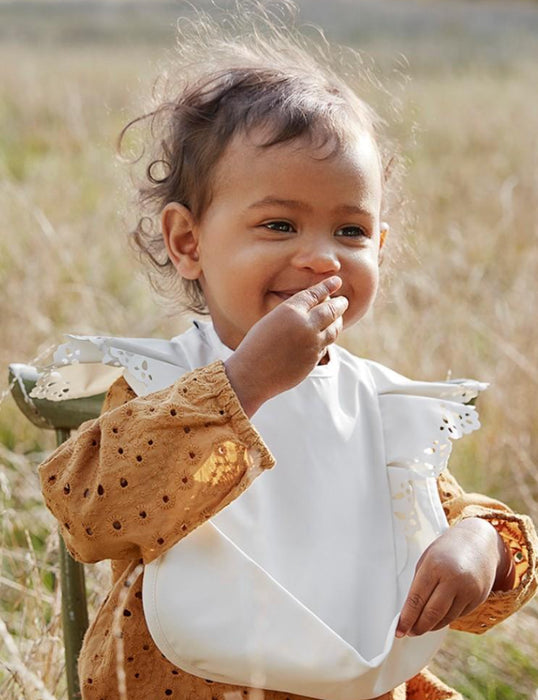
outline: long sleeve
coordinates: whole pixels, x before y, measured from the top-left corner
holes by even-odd
[[[502,502],[476,493],[466,493],[449,471],[445,470],[438,479],[438,489],[449,524],[454,525],[463,518],[480,517],[488,520],[501,536],[511,553],[515,564],[516,576],[513,589],[508,591],[493,591],[485,602],[469,614],[460,618],[451,624],[451,628],[479,634],[494,626],[514,613],[532,598],[538,587],[538,539],[532,521],[528,516],[516,514]]]
[[[233,500],[264,470],[273,466],[273,459],[243,411],[219,361],[188,374],[166,389],[143,397],[136,397],[122,377],[111,387],[100,418],[83,424],[78,432],[54,452],[39,468],[46,504],[58,521],[67,547],[74,557],[87,563],[105,559],[142,559],[146,564],[163,553],[178,541]]]

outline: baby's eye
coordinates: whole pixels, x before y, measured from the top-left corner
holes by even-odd
[[[286,221],[271,221],[265,223],[263,226],[271,230],[283,233],[290,233],[295,230],[292,224]]]
[[[368,233],[363,227],[350,225],[351,226],[345,226],[340,228],[335,231],[335,236],[339,237],[350,238],[355,238],[368,237]]]

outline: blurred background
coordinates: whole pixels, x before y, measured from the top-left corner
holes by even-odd
[[[390,122],[390,135],[400,142],[405,172],[402,200],[390,214],[392,255],[384,275],[383,292],[372,314],[342,339],[347,347],[415,378],[474,377],[492,384],[479,402],[483,429],[455,446],[451,467],[465,488],[485,492],[538,519],[538,350],[538,109],[536,69],[538,62],[538,3],[513,1],[303,0],[298,21],[322,26],[329,40],[350,45],[362,51],[365,69],[383,81],[367,96]],[[187,327],[188,316],[169,313],[154,296],[126,241],[134,220],[129,169],[116,158],[115,145],[120,128],[143,109],[165,51],[174,49],[176,17],[189,11],[181,1],[0,1],[0,306],[2,313],[0,352],[0,490],[2,517],[0,589],[0,698],[66,698],[57,585],[55,522],[42,504],[35,468],[53,446],[53,436],[29,425],[16,408],[8,391],[7,364],[41,359],[68,332],[170,337]],[[433,669],[471,700],[538,699],[538,605],[534,603],[481,638],[452,632]],[[107,586],[108,565],[95,565],[88,572],[91,606],[95,610]]]

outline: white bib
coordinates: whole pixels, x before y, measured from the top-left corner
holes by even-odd
[[[276,459],[276,466],[256,480],[243,495],[144,569],[143,602],[147,625],[157,646],[170,661],[189,673],[216,681],[282,691],[325,700],[359,700],[384,694],[420,671],[439,647],[445,631],[396,640],[394,633],[420,554],[447,526],[437,491],[436,477],[446,465],[452,440],[479,427],[474,407],[461,404],[486,386],[475,383],[414,383],[380,365],[354,357],[337,346],[330,347],[330,363],[315,368],[301,384],[266,403],[251,420]],[[232,354],[219,340],[210,324],[199,325],[170,342],[138,339],[76,338],[58,351],[56,393],[70,399],[85,387],[76,387],[71,367],[69,378],[61,377],[65,357],[124,366],[126,378],[138,394],[147,394],[169,385],[186,372]],[[56,392],[48,374],[48,391]]]

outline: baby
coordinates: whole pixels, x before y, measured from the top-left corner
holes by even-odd
[[[83,699],[173,697],[192,700],[255,698],[278,700],[452,699],[462,697],[424,669],[448,627],[480,633],[514,612],[533,595],[537,584],[534,530],[529,520],[488,497],[465,493],[446,469],[451,440],[479,426],[470,402],[483,384],[413,382],[373,361],[357,358],[334,344],[342,330],[359,323],[376,299],[381,258],[389,233],[386,214],[387,164],[378,117],[343,81],[275,29],[268,39],[256,34],[235,42],[197,39],[195,60],[182,70],[179,90],[152,113],[157,151],[141,196],[152,212],[160,211],[160,227],[148,230],[144,216],[134,237],[161,276],[182,285],[188,308],[209,313],[209,319],[170,341],[76,337],[56,354],[60,373],[68,358],[117,366],[119,378],[110,387],[100,419],[88,423],[39,468],[47,504],[59,521],[67,547],[82,562],[112,559],[113,584],[85,638],[79,664]],[[73,374],[67,397],[77,395]]]

